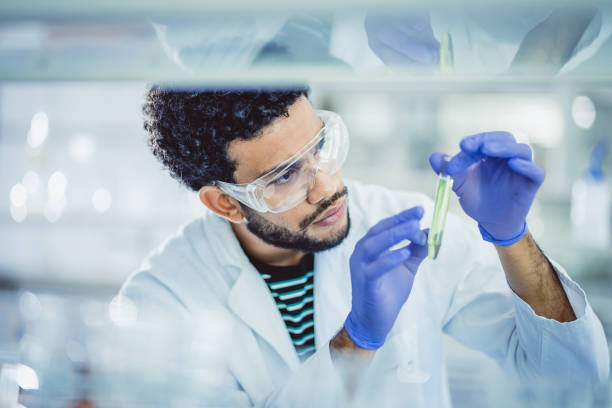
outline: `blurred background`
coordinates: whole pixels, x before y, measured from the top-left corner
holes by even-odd
[[[180,2],[172,7],[162,2],[97,2],[79,8],[67,1],[0,4],[0,364],[0,407],[16,406],[17,393],[22,406],[87,406],[99,390],[113,390],[119,400],[98,400],[98,406],[134,406],[130,390],[139,389],[127,374],[138,364],[109,368],[118,357],[100,344],[126,322],[113,313],[112,299],[122,283],[144,258],[182,225],[204,213],[197,196],[171,179],[150,152],[142,125],[141,107],[148,84],[155,82],[194,87],[283,86],[308,83],[314,107],[338,111],[351,133],[351,151],[342,172],[348,178],[435,195],[436,179],[427,162],[432,151],[457,152],[460,138],[486,130],[508,130],[533,148],[536,160],[548,173],[527,221],[542,250],[563,265],[585,290],[610,339],[612,335],[612,260],[610,197],[612,126],[612,8],[597,2],[559,8],[554,2],[427,2],[343,2],[316,2],[298,6],[267,0],[256,5],[239,2]],[[504,381],[493,362],[449,339],[446,344],[452,400],[457,407],[492,406]],[[169,375],[146,382],[151,406],[190,401],[162,399],[178,391]],[[611,386],[594,389],[577,401],[567,397],[554,401],[555,406],[612,406]],[[538,390],[521,389],[515,406],[539,405]],[[128,339],[114,337],[115,345],[135,347]],[[110,378],[129,379],[118,389]],[[179,393],[187,395],[191,385],[183,381]],[[113,376],[94,377],[92,367]],[[150,346],[164,349],[166,338]],[[462,214],[455,199],[450,211]]]

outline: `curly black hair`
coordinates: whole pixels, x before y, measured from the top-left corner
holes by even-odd
[[[235,183],[234,174],[237,165],[228,156],[227,149],[230,142],[237,139],[248,140],[257,137],[262,129],[281,116],[289,117],[288,108],[303,95],[308,97],[309,88],[305,87],[277,90],[254,89],[250,90],[201,90],[166,88],[158,85],[154,85],[149,88],[143,108],[144,120],[144,128],[148,134],[148,141],[153,153],[170,172],[173,177],[195,191],[217,180]]]

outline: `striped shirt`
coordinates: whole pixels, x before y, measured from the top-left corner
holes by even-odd
[[[314,258],[313,254],[306,254],[298,265],[282,267],[265,264],[251,258],[251,262],[258,270],[269,288],[285,324],[299,358],[303,361],[315,352],[314,329],[314,299],[313,295],[314,275]]]

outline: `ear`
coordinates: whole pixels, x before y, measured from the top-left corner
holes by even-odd
[[[204,186],[199,191],[199,198],[203,204],[218,215],[229,220],[231,222],[240,223],[245,219],[241,209],[237,201],[225,193],[215,186]]]

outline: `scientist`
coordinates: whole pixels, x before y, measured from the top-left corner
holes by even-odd
[[[610,373],[608,351],[603,329],[580,287],[538,248],[527,228],[526,217],[545,172],[532,161],[530,148],[503,131],[467,136],[446,167],[463,210],[478,223],[479,231],[451,214],[447,222],[444,244],[436,261],[426,259],[427,225],[432,215],[432,201],[422,193],[400,192],[343,180],[339,171],[347,155],[350,136],[341,118],[333,112],[314,110],[308,100],[308,89],[227,91],[175,90],[154,86],[149,90],[144,109],[151,150],[175,178],[197,193],[208,211],[167,240],[121,288],[121,298],[138,307],[139,318],[159,318],[163,315],[186,323],[193,330],[193,359],[214,372],[201,378],[209,404],[235,406],[337,406],[350,398],[368,405],[450,407],[442,346],[443,332],[494,359],[512,377],[530,381],[545,379],[561,385],[605,381]],[[436,173],[446,161],[445,155],[435,152],[429,160]]]

